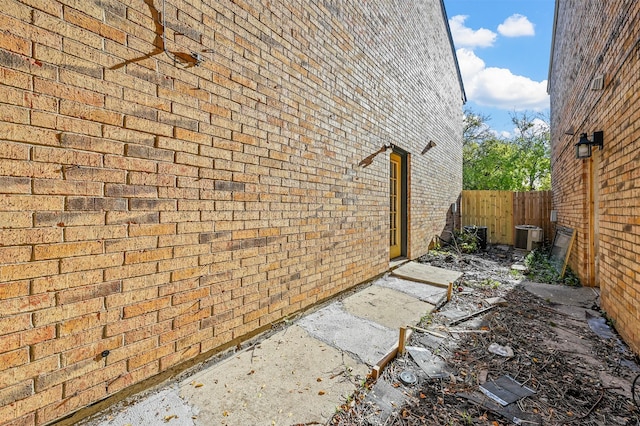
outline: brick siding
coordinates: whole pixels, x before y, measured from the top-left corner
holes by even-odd
[[[558,3],[550,80],[552,140],[552,179],[555,207],[558,211],[558,223],[577,230],[577,238],[570,257],[570,266],[586,285],[595,285],[601,288],[602,307],[613,320],[618,331],[636,353],[640,353],[640,244],[640,194],[637,183],[640,176],[640,165],[638,153],[640,133],[640,103],[637,98],[640,81],[639,41],[640,37],[640,3],[632,0],[615,0],[608,2],[580,2],[562,0]],[[592,159],[576,160],[574,146],[581,134],[604,130],[604,149],[600,152],[596,147]],[[599,76],[604,76],[604,89],[593,90],[592,81]],[[590,223],[589,210],[593,200],[594,223]],[[593,269],[589,265],[596,254],[597,260]],[[590,237],[591,228],[595,234]]]
[[[462,94],[440,0],[415,0],[398,2],[322,1],[243,1],[159,0],[4,0],[0,16],[0,220],[0,424],[25,425],[46,424],[168,370],[242,340],[278,320],[387,271],[389,259],[389,151],[378,155],[367,168],[358,163],[390,142],[409,155],[409,257],[425,254],[433,237],[443,232],[447,211],[461,193]],[[430,139],[438,145],[421,156]]]

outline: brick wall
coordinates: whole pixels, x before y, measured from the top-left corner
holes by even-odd
[[[553,147],[552,176],[555,207],[558,211],[558,223],[577,230],[577,239],[571,254],[570,265],[585,284],[600,286],[602,295],[602,307],[614,321],[616,328],[636,353],[640,353],[640,281],[640,193],[637,182],[640,177],[640,165],[638,153],[640,133],[640,106],[637,95],[640,84],[640,3],[632,0],[616,0],[608,2],[559,1],[556,13],[556,23],[550,79],[552,138]],[[598,130],[604,131],[604,150],[596,149],[591,160],[576,160],[574,146],[582,132],[590,134]],[[604,76],[604,89],[593,90],[592,81],[599,76]],[[592,207],[594,212],[592,220],[589,213]],[[572,137],[564,132],[576,133]]]
[[[239,341],[282,318],[388,270],[389,151],[377,156],[367,168],[357,164],[389,142],[409,153],[410,187],[409,253],[413,258],[425,253],[433,236],[442,233],[448,208],[461,192],[461,150],[462,94],[439,0],[391,2],[252,1],[150,0],[4,0],[0,16],[0,222],[0,423],[26,425],[47,423],[175,367]],[[438,145],[421,156],[430,139]]]

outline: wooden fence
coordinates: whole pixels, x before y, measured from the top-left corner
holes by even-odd
[[[487,239],[489,243],[514,245],[515,235],[515,225],[534,225],[542,228],[544,241],[549,241],[553,238],[550,217],[552,202],[551,191],[539,191],[523,192],[478,190],[474,191],[466,190],[462,192],[460,213],[462,226],[487,226]]]

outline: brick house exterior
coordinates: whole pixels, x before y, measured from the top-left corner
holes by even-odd
[[[46,424],[135,385],[163,377],[269,328],[272,323],[388,271],[390,254],[390,158],[392,151],[401,158],[402,255],[413,259],[425,253],[433,237],[442,233],[449,209],[461,193],[463,89],[441,0],[376,1],[228,0],[206,2],[199,0],[5,0],[0,11],[0,222],[0,423],[19,425]]]
[[[640,353],[640,195],[640,164],[638,152],[640,145],[640,104],[637,95],[640,85],[640,3],[634,0],[590,1],[581,2],[560,0],[556,2],[555,21],[549,80],[549,92],[551,96],[552,179],[554,205],[558,212],[558,224],[575,229],[577,237],[571,253],[569,265],[585,285],[601,287],[601,306],[614,322],[617,330],[636,353]],[[574,146],[582,133],[588,133],[590,140],[594,131],[604,131],[604,149],[595,148],[590,159],[576,159]]]

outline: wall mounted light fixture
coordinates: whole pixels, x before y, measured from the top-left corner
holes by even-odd
[[[581,133],[579,141],[575,144],[576,150],[576,159],[582,159],[591,157],[592,151],[592,146],[598,146],[601,151],[603,148],[603,131],[597,131],[593,133],[593,140],[589,140],[586,133]]]
[[[422,149],[421,155],[423,155],[431,149],[436,146],[436,143],[434,141],[430,140],[423,150]]]

